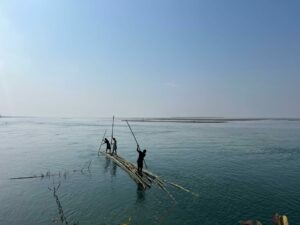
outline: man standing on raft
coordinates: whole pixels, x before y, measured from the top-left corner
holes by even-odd
[[[106,154],[109,149],[109,153],[111,153],[111,146],[107,138],[104,139],[104,144],[106,144]]]
[[[139,156],[137,162],[138,168],[138,172],[141,176],[142,174],[142,172],[144,159],[146,155],[146,149],[144,149],[142,153],[142,151],[140,151],[140,148],[138,144],[137,147],[137,151],[139,154]]]
[[[113,138],[113,148],[112,155],[115,155],[113,154],[117,155],[117,143],[116,138]]]

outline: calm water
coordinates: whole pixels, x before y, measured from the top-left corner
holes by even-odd
[[[176,182],[198,193],[199,198],[171,187],[168,188],[177,200],[176,205],[159,189],[154,187],[145,192],[140,191],[137,186],[122,169],[102,156],[98,157],[97,152],[100,140],[106,128],[110,136],[111,121],[103,119],[33,118],[0,118],[0,224],[6,225],[23,224],[54,224],[59,215],[56,201],[48,187],[52,188],[54,184],[61,184],[57,193],[67,219],[70,223],[78,221],[80,225],[106,224],[113,225],[127,222],[131,218],[131,224],[145,225],[152,224],[195,224],[211,225],[238,224],[239,220],[253,218],[260,220],[265,224],[270,224],[271,215],[276,212],[287,214],[291,225],[300,224],[300,122],[279,121],[237,122],[221,124],[142,123],[131,123],[141,146],[149,149],[146,158],[149,169],[153,172],[168,180]],[[136,162],[135,142],[125,122],[117,121],[114,132],[118,140],[118,153],[132,162]],[[9,180],[10,177],[37,175],[48,172],[53,173],[66,173],[66,176],[40,179]],[[85,167],[91,159],[90,172],[73,172]]]

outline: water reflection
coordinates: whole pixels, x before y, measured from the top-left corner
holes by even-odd
[[[105,157],[106,161],[105,160],[104,168],[105,172],[108,172],[108,167],[110,166],[111,160],[109,158]]]
[[[117,165],[114,161],[112,167],[111,172],[112,176],[116,176],[117,166]]]
[[[113,176],[116,176],[117,170],[118,165],[112,160],[111,159],[106,157],[105,160],[106,160],[104,166],[104,170],[106,174],[109,170],[111,172],[109,173]]]
[[[137,199],[136,202],[139,203],[141,203],[145,201],[145,190],[144,190],[142,185],[141,184],[137,184],[137,193],[136,191],[137,195]]]
[[[113,178],[114,177],[116,176],[117,172],[118,165],[112,160],[109,158],[104,159],[106,160],[104,165],[104,169],[105,173],[110,172]],[[136,189],[137,198],[136,203],[141,203],[145,201],[145,191],[142,185],[141,184],[137,184],[137,191]]]

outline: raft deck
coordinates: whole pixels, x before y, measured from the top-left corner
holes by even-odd
[[[174,198],[169,192],[166,188],[166,185],[164,181],[156,175],[147,170],[143,169],[142,173],[139,173],[136,165],[130,162],[118,155],[112,155],[103,151],[99,151],[103,154],[108,158],[112,160],[126,172],[127,172],[130,177],[145,190],[155,184],[169,195],[169,197],[173,199],[174,201]]]

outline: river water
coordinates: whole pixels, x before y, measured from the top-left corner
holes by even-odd
[[[171,186],[167,187],[177,201],[172,201],[163,191],[154,186],[146,191],[141,191],[129,176],[124,171],[102,155],[96,156],[105,129],[110,140],[111,132],[111,119],[79,118],[0,118],[0,225],[60,224],[59,204],[67,221],[71,224],[78,222],[82,225],[114,225],[126,223],[142,225],[159,224],[222,225],[238,224],[238,220],[257,219],[264,224],[271,224],[271,217],[275,212],[288,215],[290,224],[295,225],[300,223],[300,121],[259,121],[210,124],[132,122],[131,125],[142,148],[147,148],[146,160],[149,170],[165,179],[179,184],[199,194],[199,198]],[[129,161],[136,162],[137,156],[135,142],[125,122],[116,119],[114,133],[118,141],[118,153]],[[9,180],[13,177],[48,174],[59,174],[51,177],[17,180]],[[56,193],[59,200],[58,204],[53,194],[53,187],[60,185]]]

